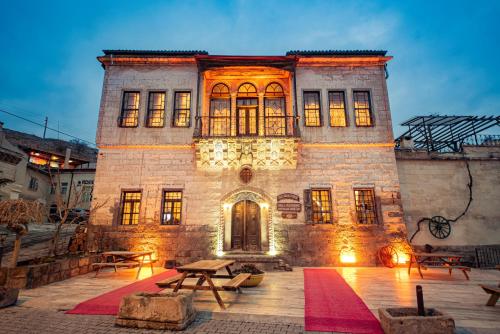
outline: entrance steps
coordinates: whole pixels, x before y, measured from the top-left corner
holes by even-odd
[[[270,255],[262,252],[243,252],[233,251],[231,252],[226,252],[223,256],[219,257],[222,259],[235,260],[235,268],[239,267],[246,264],[253,264],[258,268],[265,271],[277,271],[282,270],[291,271],[291,267],[287,264],[279,257]]]

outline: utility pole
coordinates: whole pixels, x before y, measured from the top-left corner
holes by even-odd
[[[48,122],[48,118],[46,115],[44,125],[43,139],[45,139],[46,135],[46,133]]]

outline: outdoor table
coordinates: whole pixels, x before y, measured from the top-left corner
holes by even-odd
[[[461,264],[462,255],[449,253],[424,253],[426,252],[418,253],[413,253],[409,254],[410,258],[408,270],[408,275],[414,262],[422,279],[423,275],[421,269],[433,268],[440,269],[448,269],[451,276],[452,269],[458,269],[462,271],[467,279],[468,280],[470,279],[465,271],[470,271],[470,268]]]
[[[232,260],[203,260],[175,268],[180,274],[155,284],[161,287],[168,287],[173,288],[173,292],[177,292],[179,289],[200,290],[211,290],[219,305],[222,309],[226,308],[218,292],[219,291],[237,291],[241,293],[240,285],[251,275],[249,274],[243,274],[234,275],[231,271],[230,266],[236,261]],[[231,279],[220,286],[216,286],[212,280],[214,278],[224,278]],[[190,285],[184,284],[185,278],[198,278],[198,279],[195,285]],[[224,268],[227,272],[227,275],[223,274],[216,275],[217,271]],[[204,282],[207,282],[208,286],[203,286]]]
[[[96,277],[101,267],[105,266],[114,268],[115,272],[117,271],[117,267],[123,267],[125,266],[129,267],[132,265],[138,265],[138,269],[136,279],[138,279],[141,270],[145,261],[148,257],[152,275],[153,273],[153,268],[152,251],[136,251],[138,252],[130,251],[110,251],[102,253],[102,262],[93,264],[97,267],[96,273]],[[107,262],[108,257],[112,257],[112,263]]]

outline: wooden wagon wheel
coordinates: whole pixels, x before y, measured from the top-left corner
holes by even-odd
[[[445,218],[441,216],[433,216],[429,222],[429,230],[431,234],[435,237],[439,239],[444,239],[448,237],[450,235],[451,231],[451,226],[448,220]]]
[[[395,247],[389,245],[383,247],[379,249],[378,253],[378,257],[381,263],[385,266],[391,268],[395,267],[396,265],[399,261],[399,257],[396,251]]]

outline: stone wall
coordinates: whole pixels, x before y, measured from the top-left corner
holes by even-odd
[[[14,268],[0,268],[0,286],[4,286],[14,288],[25,288],[29,289],[38,287],[55,282],[60,281],[92,271],[92,263],[98,262],[101,256],[95,255],[81,257],[71,257],[57,260],[53,262],[34,265],[21,266]]]
[[[442,216],[448,219],[453,219],[463,212],[468,202],[469,196],[468,184],[469,180],[465,159],[468,159],[473,182],[472,189],[473,200],[467,213],[459,221],[451,223],[451,233],[447,239],[437,239],[430,234],[428,224],[422,223],[421,230],[412,241],[416,245],[430,244],[434,246],[466,246],[500,244],[500,147],[465,147],[465,155],[447,153],[447,154],[420,152],[399,151],[396,156],[405,218],[409,237],[413,235],[417,227],[417,222],[424,217]]]

